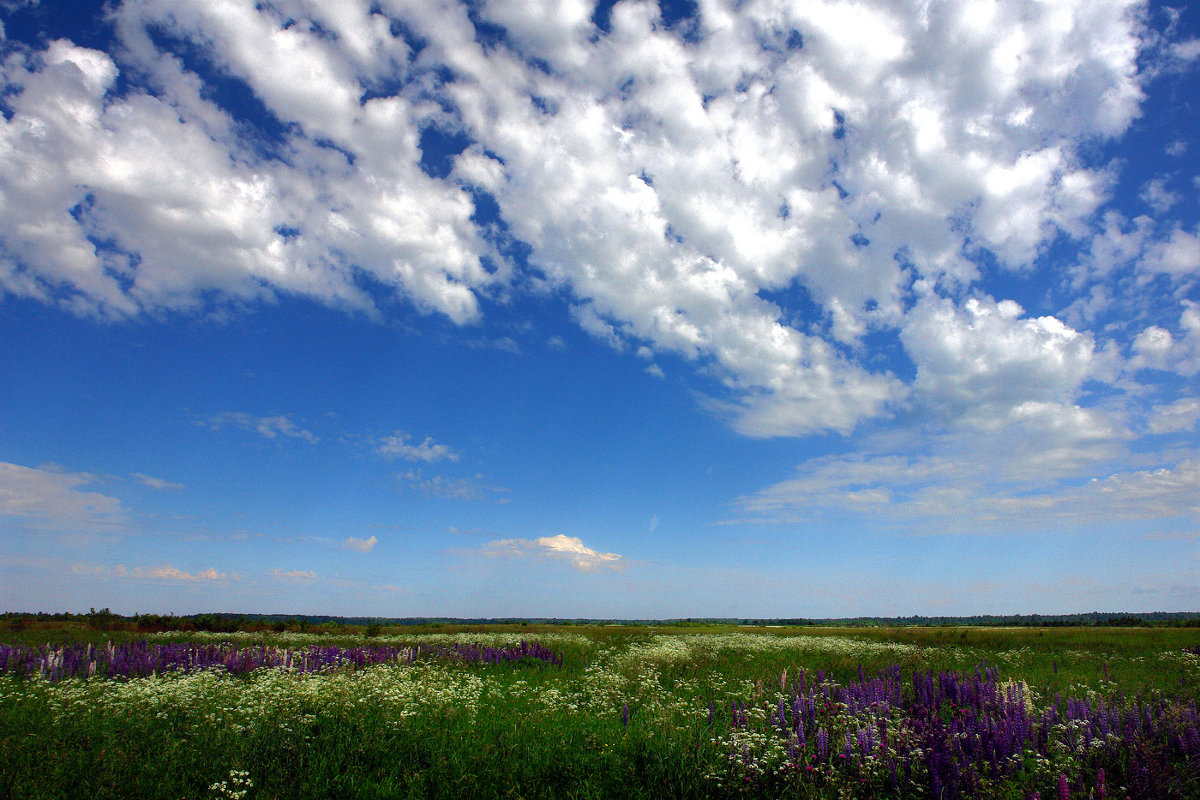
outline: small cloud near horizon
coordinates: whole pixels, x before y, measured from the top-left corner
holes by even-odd
[[[70,571],[76,574],[109,577],[192,582],[201,581],[216,581],[241,578],[235,573],[231,575],[209,567],[194,573],[190,573],[168,564],[149,567],[137,567],[129,568],[121,564],[111,566],[85,563],[71,564]]]
[[[286,571],[276,568],[267,573],[267,574],[277,579],[287,581],[308,581],[315,580],[317,576],[314,571],[296,570]]]
[[[580,538],[559,534],[551,537],[542,537],[532,540],[517,538],[492,541],[485,545],[484,552],[488,557],[523,557],[548,558],[568,561],[574,569],[583,572],[593,572],[599,569],[622,570],[626,564],[622,562],[623,556],[616,553],[603,553],[586,546]]]

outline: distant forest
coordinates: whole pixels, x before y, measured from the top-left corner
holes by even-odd
[[[73,622],[104,630],[179,631],[290,631],[320,633],[364,633],[369,636],[377,635],[387,628],[419,626],[426,627],[593,625],[612,625],[654,627],[700,627],[717,625],[813,627],[939,627],[962,626],[997,627],[1200,627],[1200,612],[1151,612],[1147,613],[1099,612],[1053,615],[1035,614],[1001,615],[818,618],[720,618],[626,619],[518,617],[411,617],[389,618],[216,612],[190,615],[137,614],[129,616],[92,608],[86,613],[6,612],[0,615],[0,624],[15,632],[40,623]]]

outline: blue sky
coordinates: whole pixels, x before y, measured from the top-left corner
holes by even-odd
[[[394,616],[752,617],[1190,610],[1200,609],[1200,169],[1200,11],[1126,2],[892,4],[883,2],[452,2],[445,0],[88,3],[0,0],[0,606],[7,610],[226,611]]]

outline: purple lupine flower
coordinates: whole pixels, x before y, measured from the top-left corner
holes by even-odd
[[[1064,774],[1060,774],[1058,781],[1058,788],[1059,800],[1070,800],[1069,778]]]
[[[628,703],[623,703],[622,719],[623,727],[627,728],[629,720],[629,712]]]

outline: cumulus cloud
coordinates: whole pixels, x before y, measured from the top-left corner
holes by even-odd
[[[918,370],[914,385],[916,402],[952,420],[965,420],[981,428],[1000,428],[1027,412],[1035,404],[1062,404],[1073,399],[1090,372],[1095,347],[1091,335],[1076,331],[1054,317],[1025,318],[1022,308],[1014,302],[972,298],[960,305],[931,295],[924,297],[908,315],[901,337]]]
[[[708,0],[699,4],[686,36],[661,21],[658,4],[631,0],[614,5],[607,31],[595,28],[587,2],[540,6],[502,0],[467,6],[450,0],[329,7],[306,0],[208,6],[139,0],[112,10],[119,45],[109,54],[61,40],[13,51],[0,68],[7,111],[0,130],[0,291],[107,318],[263,302],[288,294],[382,318],[386,295],[463,325],[479,321],[485,299],[534,285],[562,289],[581,328],[622,351],[674,353],[712,382],[708,404],[751,437],[843,432],[906,409],[913,388],[862,346],[871,336],[899,343],[923,368],[915,391],[947,411],[977,397],[997,410],[1028,401],[1070,403],[1088,359],[1089,334],[1053,326],[1052,317],[1006,318],[1002,302],[974,292],[975,309],[961,301],[984,267],[1028,273],[1058,236],[1085,239],[1114,182],[1112,168],[1085,161],[1080,149],[1128,130],[1142,99],[1137,60],[1147,41],[1137,3],[922,4]],[[916,334],[932,316],[954,326],[966,355],[991,328],[1006,329],[1008,366],[988,374]],[[241,85],[262,105],[263,119],[235,116],[182,54],[199,46],[223,80]],[[1182,230],[1149,250],[1145,269],[1178,276],[1187,270],[1195,236]],[[270,435],[316,439],[280,417],[230,422]],[[1004,376],[1021,364],[1039,378],[1029,398],[1005,397]],[[428,132],[458,136],[467,147],[441,164],[422,142]],[[441,445],[402,441],[395,455],[433,453]],[[1147,188],[1148,202],[1167,208],[1169,192]],[[912,287],[921,280],[930,292],[913,310]],[[1171,48],[1175,60],[1192,58],[1192,42]],[[484,196],[500,218],[478,215]],[[487,45],[476,23],[492,26]]]
[[[378,542],[378,538],[373,535],[366,539],[351,537],[346,538],[342,545],[342,549],[355,551],[365,553],[370,552]]]
[[[442,460],[458,461],[460,456],[447,445],[434,442],[433,438],[428,436],[419,444],[410,444],[411,436],[403,431],[396,431],[395,433],[382,439],[376,447],[376,453],[388,457],[430,463]]]
[[[53,466],[33,468],[0,461],[0,516],[15,517],[34,528],[52,530],[98,530],[113,529],[124,522],[125,511],[118,499],[83,488],[98,481],[96,476],[86,473],[72,473]]]
[[[574,569],[583,572],[592,572],[602,569],[620,570],[624,567],[621,555],[614,553],[602,553],[584,545],[580,538],[560,534],[550,537],[541,537],[532,540],[516,538],[491,541],[485,546],[483,552],[490,557],[506,557],[566,560]]]
[[[1167,189],[1167,180],[1163,178],[1157,178],[1146,183],[1138,196],[1159,214],[1164,214],[1182,200],[1182,195]]]
[[[1179,335],[1173,335],[1171,331],[1156,325],[1145,328],[1136,336],[1132,344],[1133,356],[1129,361],[1131,369],[1152,369],[1175,372],[1186,377],[1200,373],[1200,305],[1191,301],[1183,301],[1184,310],[1179,318]]]
[[[257,433],[265,438],[274,439],[279,437],[299,439],[314,444],[320,440],[314,434],[298,426],[285,415],[257,417],[243,412],[227,412],[205,417],[201,420],[201,424],[206,424],[213,429],[230,426]]]

